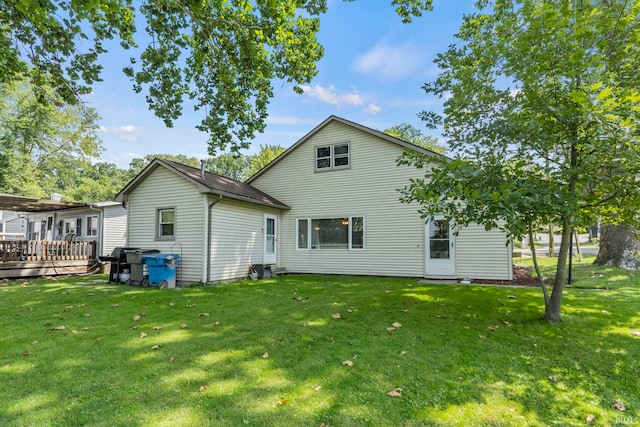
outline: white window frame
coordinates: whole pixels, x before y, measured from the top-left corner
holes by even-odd
[[[63,228],[63,235],[72,234],[76,234],[76,229],[77,219],[78,218],[74,217],[72,218],[68,218],[64,219]]]
[[[295,243],[297,251],[324,250],[330,249],[339,250],[347,249],[350,251],[365,251],[365,215],[353,215],[351,216],[338,216],[329,218],[327,217],[301,218],[296,218],[296,241]],[[312,248],[312,224],[313,220],[320,220],[341,219],[343,218],[348,219],[348,239],[347,248]],[[362,247],[353,247],[353,218],[362,218]],[[306,239],[307,247],[300,247],[300,240],[301,226],[300,221],[306,221]]]
[[[156,240],[175,240],[176,235],[177,211],[175,207],[168,207],[164,208],[158,208],[156,211]],[[174,217],[172,222],[162,222],[162,213],[166,211],[173,211]],[[173,233],[165,235],[162,234],[163,225],[172,223],[173,227]]]
[[[315,171],[323,171],[341,169],[349,169],[351,166],[351,150],[350,141],[316,146],[314,149],[315,167]],[[330,155],[321,157],[318,156],[318,149],[329,148]],[[336,154],[336,147],[347,146],[347,153]],[[323,167],[318,167],[318,161],[327,159],[329,160],[329,166]],[[345,157],[347,160],[347,165],[336,165],[336,159],[344,159]]]
[[[98,215],[90,215],[86,216],[86,236],[90,237],[94,236],[98,236],[98,229],[99,225],[98,220]],[[92,227],[92,222],[95,218],[95,228]]]

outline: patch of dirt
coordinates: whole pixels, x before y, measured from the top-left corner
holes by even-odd
[[[538,280],[534,276],[533,268],[527,267],[513,267],[513,280],[487,280],[479,279],[473,280],[474,284],[489,284],[498,285],[521,286],[538,287]],[[544,281],[548,285],[553,285],[553,280],[548,278]]]

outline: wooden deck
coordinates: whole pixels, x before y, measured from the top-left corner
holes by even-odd
[[[88,273],[97,265],[96,248],[96,242],[39,241],[18,240],[16,241],[0,241],[0,279],[7,278],[45,276]]]

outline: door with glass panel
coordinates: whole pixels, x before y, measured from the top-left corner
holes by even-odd
[[[449,222],[441,217],[437,217],[427,223],[425,233],[426,237],[425,252],[425,274],[429,276],[455,276],[455,237],[450,226]]]
[[[277,217],[269,214],[265,214],[264,219],[264,243],[263,264],[276,264],[276,255]]]

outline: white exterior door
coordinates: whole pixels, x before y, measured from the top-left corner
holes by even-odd
[[[265,214],[264,219],[264,245],[263,264],[276,264],[276,251],[277,221],[277,217],[269,214]]]
[[[449,222],[440,217],[436,217],[434,220],[427,223],[425,233],[426,237],[425,252],[425,275],[430,276],[455,276],[456,272],[455,267],[455,237],[450,226]]]

